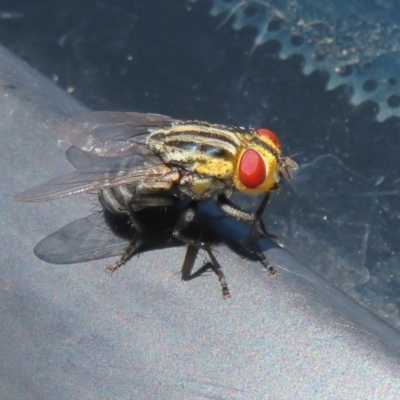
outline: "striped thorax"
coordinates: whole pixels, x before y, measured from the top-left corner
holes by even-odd
[[[277,186],[282,178],[290,178],[290,170],[297,168],[297,164],[288,158],[282,157],[279,142],[274,133],[266,129],[251,130],[247,129],[194,121],[175,123],[172,127],[152,131],[147,140],[147,145],[155,154],[159,155],[166,165],[173,166],[191,172],[192,191],[191,195],[200,198],[208,197],[214,193],[226,189],[236,189],[247,194],[257,194],[269,191]]]

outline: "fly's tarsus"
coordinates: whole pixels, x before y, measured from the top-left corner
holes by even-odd
[[[277,274],[277,270],[276,269],[268,260],[265,256],[261,249],[260,248],[257,252],[257,254],[261,263],[262,263],[267,272],[272,276],[276,275]]]

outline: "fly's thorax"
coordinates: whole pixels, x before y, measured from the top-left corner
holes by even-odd
[[[209,176],[197,174],[184,174],[181,178],[179,184],[179,191],[187,196],[192,199],[197,200],[205,200],[211,197],[216,194],[224,193],[228,189],[232,187],[232,182],[227,180],[223,180],[219,179]]]
[[[147,145],[155,154],[159,155],[167,165],[173,165],[198,174],[215,177],[219,179],[232,179],[234,161],[238,150],[241,144],[241,140],[233,128],[228,128],[224,126],[210,124],[203,122],[192,121],[178,124],[168,128],[156,130],[150,134],[147,140]]]

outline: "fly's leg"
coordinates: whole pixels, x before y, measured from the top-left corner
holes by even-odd
[[[136,232],[138,233],[143,231],[143,229],[135,213],[132,208],[133,202],[131,201],[126,203],[126,207],[127,213],[129,217],[131,223]]]
[[[181,273],[182,280],[187,281],[188,281],[197,277],[202,274],[198,270],[196,273],[192,273],[193,267],[199,251],[199,247],[188,246],[187,249],[184,261],[182,266]],[[200,271],[203,272],[205,271]]]
[[[140,238],[141,233],[136,231],[132,239],[122,255],[119,260],[114,263],[106,268],[109,273],[112,274],[119,268],[132,258],[135,254],[137,254],[139,250],[143,243],[143,242]]]
[[[191,239],[183,235],[182,232],[193,220],[195,216],[196,210],[195,204],[192,204],[182,213],[173,231],[173,236],[184,243],[189,246],[182,269],[182,279],[187,280],[191,278],[191,271],[194,263],[195,255],[197,255],[198,249],[202,249],[206,251],[211,260],[211,266],[218,278],[222,289],[223,299],[231,297],[226,280],[226,278],[216,258],[211,250],[210,244],[199,240]],[[204,268],[208,269],[207,263],[200,271],[204,273]],[[199,273],[200,270],[195,273],[196,277]]]
[[[260,204],[255,214],[255,218],[253,222],[250,236],[250,240],[253,242],[256,247],[256,252],[261,262],[266,269],[271,275],[275,275],[277,271],[274,267],[268,260],[265,256],[258,243],[258,225],[265,236],[269,238],[276,239],[276,235],[270,234],[266,229],[262,216],[269,201],[271,192],[267,192]]]
[[[200,268],[196,272],[192,273],[193,267],[198,254],[199,248],[189,245],[186,253],[184,263],[183,263],[181,272],[182,276],[182,280],[187,281],[194,279],[200,276],[212,268],[215,272],[215,269],[212,262],[207,262]],[[224,298],[230,297],[229,291],[224,290],[224,287],[221,282],[221,286],[223,286],[223,294]],[[225,281],[225,287],[227,288],[226,280],[223,273],[222,277]],[[221,276],[216,272],[217,275],[220,280]]]
[[[269,202],[269,201],[271,193],[270,191],[265,194],[265,195],[254,215],[254,220],[252,226],[251,233],[251,237],[255,240],[257,239],[258,235],[258,226],[259,226],[263,234],[267,237],[273,239],[277,239],[277,236],[268,232],[265,226],[265,224],[262,218],[262,214],[264,213],[265,209]]]
[[[258,240],[258,228],[259,226],[263,234],[267,237],[271,239],[277,239],[276,235],[272,234],[268,232],[262,219],[262,215],[269,200],[270,196],[270,192],[267,192],[260,205],[255,213],[250,213],[241,209],[224,196],[222,195],[218,197],[218,201],[221,208],[226,214],[235,218],[239,220],[252,222],[252,227],[250,236],[253,241]]]
[[[267,192],[257,210],[254,214],[242,210],[222,195],[218,197],[219,204],[225,213],[237,219],[252,222],[250,237],[250,242],[251,246],[255,247],[255,251],[260,261],[269,273],[272,275],[276,274],[276,270],[265,256],[258,243],[258,226],[265,236],[272,239],[276,239],[276,236],[267,231],[263,220],[262,215],[269,201],[270,196],[270,192]]]
[[[277,272],[275,268],[268,260],[265,256],[263,252],[258,243],[259,242],[255,242],[255,246],[257,247],[256,253],[259,258],[259,260],[270,275],[274,276]]]
[[[182,281],[188,281],[194,279],[200,276],[207,271],[213,268],[212,263],[208,262],[206,263],[194,273],[192,273],[195,262],[199,251],[199,247],[188,246],[183,265],[181,271]]]
[[[140,236],[143,230],[141,224],[138,219],[132,207],[133,201],[132,202],[133,197],[131,195],[127,195],[125,201],[125,210],[121,210],[122,213],[126,213],[128,216],[131,224],[135,231],[135,232],[129,244],[120,258],[120,259],[111,265],[107,266],[106,270],[112,274],[119,268],[132,258],[139,250],[143,242],[140,238]],[[113,192],[109,189],[105,189],[99,192],[99,199],[103,206],[113,212],[119,209],[119,204],[115,198]]]

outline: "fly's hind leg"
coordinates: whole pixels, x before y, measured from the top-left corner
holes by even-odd
[[[111,265],[107,266],[106,270],[112,274],[116,271],[116,270],[122,266],[128,261],[135,255],[139,252],[141,246],[142,246],[143,242],[140,238],[141,233],[136,231],[134,235],[129,244],[120,258],[120,259]]]
[[[126,203],[126,213],[128,216],[131,224],[135,231],[132,238],[129,243],[129,244],[122,255],[119,260],[114,263],[106,268],[109,273],[112,274],[118,269],[131,259],[132,257],[138,253],[144,241],[141,238],[143,232],[143,228],[136,215],[132,207],[132,203]]]
[[[135,231],[134,235],[125,251],[118,261],[111,265],[106,268],[112,274],[119,268],[132,258],[134,255],[138,253],[143,243],[141,236],[144,230],[134,210],[135,206],[137,207],[138,205],[142,207],[147,204],[139,196],[136,200],[133,195],[126,191],[125,192],[125,207],[124,211],[128,216],[131,224]],[[148,198],[144,197],[148,202],[149,202]],[[154,198],[150,198],[151,201]],[[149,205],[153,205],[152,203]]]
[[[226,280],[226,278],[216,258],[212,252],[210,244],[199,240],[191,239],[183,235],[182,232],[194,219],[196,211],[196,206],[193,202],[181,215],[173,231],[173,236],[184,243],[189,246],[187,252],[182,269],[182,280],[188,280],[192,279],[196,276],[198,276],[211,266],[218,278],[222,289],[223,298],[229,298],[231,297]],[[195,273],[191,274],[195,259],[199,249],[205,250],[212,261],[206,264]]]

